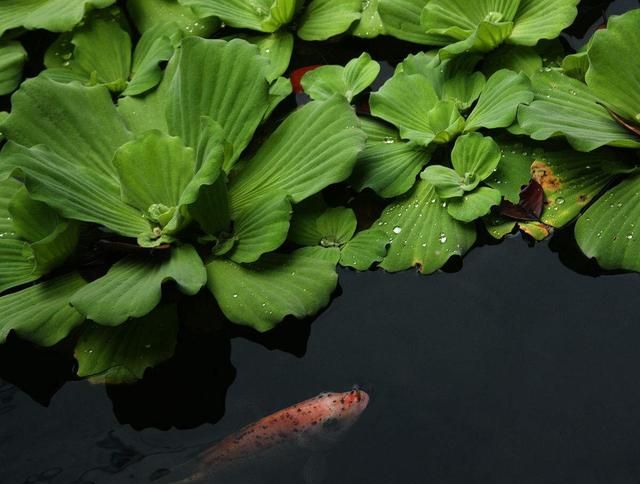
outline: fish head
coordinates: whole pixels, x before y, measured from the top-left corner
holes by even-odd
[[[342,403],[340,411],[350,418],[357,419],[367,407],[369,403],[370,397],[365,391],[356,387],[348,392],[342,394]]]
[[[369,404],[369,396],[365,391],[355,388],[349,392],[339,393],[327,393],[319,395],[315,400],[317,407],[313,405],[317,412],[316,417],[317,424],[307,429],[303,437],[305,446],[318,449],[330,444],[334,444],[342,438],[346,433],[357,421]]]

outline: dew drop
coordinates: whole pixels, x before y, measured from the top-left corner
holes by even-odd
[[[560,197],[556,199],[556,204],[561,205],[565,203],[565,199],[561,197]]]
[[[443,244],[447,242],[447,237],[445,233],[441,233],[438,240],[439,240],[440,243]]]
[[[396,234],[400,234],[402,230],[402,228],[398,226],[396,226],[395,228],[394,226],[393,232]]]

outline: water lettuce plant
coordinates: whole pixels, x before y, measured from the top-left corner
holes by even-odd
[[[542,71],[531,79],[536,98],[529,106],[522,107],[519,114],[519,123],[523,131],[537,140],[563,136],[578,151],[592,151],[604,146],[632,149],[640,149],[640,103],[639,92],[640,64],[626,60],[632,58],[632,48],[640,39],[640,10],[633,10],[623,15],[610,17],[607,28],[595,33],[584,53],[589,65],[582,81],[557,70]],[[635,227],[638,214],[636,195],[640,189],[633,162],[626,163],[610,163],[608,170],[612,175],[631,174],[624,181],[610,190],[580,217],[576,225],[576,238],[581,249],[590,257],[595,257],[604,268],[638,270],[637,260],[640,253],[637,244]]]
[[[439,269],[454,255],[462,255],[475,244],[476,230],[473,222],[499,204],[503,195],[499,188],[479,184],[496,170],[503,154],[494,140],[481,134],[480,130],[510,127],[515,122],[518,107],[533,100],[529,80],[525,74],[501,68],[488,78],[476,68],[480,59],[474,55],[442,60],[435,52],[410,56],[398,66],[392,78],[370,96],[371,114],[388,124],[373,119],[363,120],[363,128],[368,134],[367,146],[361,155],[353,176],[354,185],[359,189],[370,188],[385,198],[400,197],[383,212],[377,226],[386,232],[390,242],[389,252],[380,265],[388,271],[398,271],[417,266],[426,274]],[[431,165],[424,170],[417,182],[416,177],[431,160]],[[447,146],[454,143],[452,152]]]
[[[292,207],[327,186],[348,177],[365,140],[351,106],[340,96],[310,103],[284,120],[252,156],[242,159],[242,154],[271,105],[270,85],[265,75],[268,64],[256,47],[241,40],[225,41],[190,38],[183,41],[158,91],[162,96],[137,99],[140,111],[117,110],[105,86],[84,86],[75,82],[61,83],[44,76],[27,81],[13,97],[13,110],[2,126],[9,141],[2,151],[0,169],[6,176],[16,175],[31,198],[59,213],[64,220],[83,222],[83,228],[102,231],[101,241],[118,243],[128,239],[141,248],[114,263],[103,276],[79,286],[76,278],[57,293],[58,310],[69,311],[69,305],[83,317],[104,327],[130,326],[143,317],[146,322],[160,301],[164,282],[173,281],[179,292],[192,296],[207,286],[229,319],[265,332],[286,316],[308,317],[326,304],[337,282],[334,263],[294,253],[271,254],[286,241]],[[0,298],[0,304],[21,305],[27,313],[49,293],[28,288]],[[21,315],[15,311],[5,314],[1,325],[5,331],[47,322],[36,318],[51,318],[51,314]],[[153,119],[154,129],[134,121],[152,111],[165,114]],[[78,352],[81,362],[105,351]],[[90,338],[91,342],[107,344],[118,340]],[[152,346],[165,355],[166,344]],[[158,355],[148,352],[149,364]],[[241,104],[228,101],[240,98],[246,101]]]
[[[327,305],[338,284],[338,269],[363,271],[378,267],[393,273],[415,267],[428,275],[471,249],[482,231],[499,240],[518,230],[539,241],[574,223],[578,246],[604,268],[640,271],[639,232],[640,67],[632,48],[640,42],[640,9],[612,19],[578,52],[568,52],[554,40],[575,18],[578,0],[307,0],[171,0],[87,1],[31,0],[0,5],[0,95],[13,94],[0,118],[0,343],[12,332],[38,345],[51,346],[64,341],[74,348],[78,375],[112,383],[132,382],[173,354],[185,303],[211,308],[207,323],[215,327],[222,319],[266,333],[288,317],[310,318]],[[292,109],[291,59],[296,51],[296,39],[339,42],[343,33],[364,38],[388,35],[435,49],[417,53],[416,45],[403,46],[409,55],[390,74],[366,52],[347,62],[304,69],[298,108]],[[29,48],[33,29],[51,30],[43,56]],[[23,67],[32,77],[21,83]],[[364,211],[361,200],[376,201]]]
[[[446,39],[446,46],[441,49],[440,55],[446,57],[458,55],[467,52],[478,52],[485,53],[493,50],[503,43],[515,45],[533,46],[543,39],[554,39],[573,22],[577,14],[577,0],[428,0],[422,12],[421,22],[426,34],[440,36]]]

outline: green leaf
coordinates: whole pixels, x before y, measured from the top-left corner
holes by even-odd
[[[427,34],[448,36],[450,45],[439,51],[442,58],[467,52],[487,52],[494,49],[510,36],[513,28],[513,20],[517,12],[518,2],[499,0],[483,0],[472,2],[465,0],[431,0],[426,6],[422,13],[422,24]]]
[[[0,259],[2,263],[0,266],[0,293],[8,289],[37,280],[43,275],[34,270],[34,265],[33,254],[28,243],[18,239],[10,238],[0,238]]]
[[[387,247],[389,243],[388,236],[384,231],[377,229],[372,229],[359,232],[348,242],[344,246],[341,251],[340,261],[340,265],[347,267],[351,267],[359,271],[366,271],[375,263],[382,261],[387,253]]]
[[[89,19],[74,32],[71,42],[75,46],[72,58],[68,61],[70,69],[81,74],[89,81],[107,86],[111,91],[120,92],[126,88],[131,66],[131,40],[129,34],[121,28],[118,22],[113,18],[103,18],[98,16]]]
[[[291,215],[291,205],[286,195],[282,194],[268,195],[263,199],[258,200],[255,204],[244,209],[234,215],[234,234],[237,239],[237,243],[230,254],[232,260],[239,263],[249,263],[257,261],[263,254],[274,251],[286,241]]]
[[[359,21],[352,30],[352,35],[359,37],[368,39],[377,37],[378,35],[386,33],[385,27],[379,13],[378,8],[379,0],[371,0],[363,2],[362,16]]]
[[[617,114],[636,123],[640,123],[640,65],[636,62],[628,62],[636,57],[637,53],[636,49],[640,42],[640,9],[632,10],[621,16],[613,16],[608,20],[607,28],[596,32],[588,49],[589,68],[586,74],[586,82],[593,94],[612,107]]]
[[[329,208],[324,201],[323,196],[319,194],[310,198],[295,206],[291,220],[291,224],[287,239],[296,244],[303,246],[315,246],[320,244],[324,234],[319,230],[317,222],[318,218]]]
[[[610,190],[591,206],[577,222],[575,232],[576,239],[581,249],[587,257],[596,258],[600,266],[605,269],[612,270],[621,269],[633,271],[640,271],[640,235],[636,226],[640,218],[640,176],[636,175],[629,178]]]
[[[577,14],[576,6],[579,0],[523,0],[519,1],[503,0],[432,0],[427,3],[422,15],[422,24],[428,34],[447,36],[453,44],[446,49],[444,53],[458,54],[466,50],[486,52],[506,41],[513,44],[531,46],[536,45],[540,39],[555,39],[563,29],[571,25]]]
[[[604,102],[597,97],[581,82],[557,72],[541,72],[532,77],[532,83],[535,99],[529,106],[521,106],[518,115],[518,124],[533,140],[544,140],[554,137],[565,136],[571,145],[579,151],[590,151],[606,145],[618,147],[636,148],[640,147],[640,140],[617,123],[600,103]]]
[[[427,145],[433,140],[433,131],[428,119],[428,114],[436,105],[439,101],[437,94],[428,79],[421,75],[408,75],[404,73],[398,73],[385,83],[381,89],[370,96],[371,114],[396,126],[400,131],[402,138],[418,142]]]
[[[343,96],[350,102],[374,82],[380,71],[380,65],[371,59],[370,54],[364,53],[359,58],[351,60],[344,68],[339,66],[322,66],[306,73],[302,78],[301,83],[305,93],[315,100],[326,100],[337,94]]]
[[[383,213],[376,226],[386,232],[391,244],[388,253],[380,267],[388,271],[396,272],[418,266],[422,273],[432,273],[439,269],[454,255],[464,255],[473,245],[476,239],[475,225],[462,223],[452,218],[447,211],[447,203],[437,197],[434,187],[425,181],[419,181],[415,188],[406,196],[393,203]]]
[[[188,295],[195,295],[206,282],[206,272],[199,256],[192,246],[184,245],[172,249],[168,257],[164,259],[151,257],[144,258],[128,257],[116,263],[105,276],[89,284],[74,295],[71,301],[74,307],[89,319],[106,326],[118,326],[128,319],[145,316],[157,306],[161,299],[163,283],[169,280],[175,281],[180,291]]]
[[[44,143],[58,154],[110,176],[115,176],[110,161],[116,148],[128,139],[129,135],[115,112],[108,93],[102,88],[83,88],[77,85],[64,85],[38,78],[24,83],[20,91],[13,96],[14,109],[3,127],[9,138],[22,144],[28,146]],[[86,116],[85,108],[93,115]]]
[[[482,221],[489,235],[493,237],[494,239],[499,240],[512,233],[518,225],[522,225],[510,219],[503,217],[498,214],[490,214],[482,218]]]
[[[131,68],[130,81],[127,86],[122,95],[127,96],[131,96],[143,94],[159,84],[162,78],[162,70],[159,64],[170,59],[174,52],[174,48],[170,37],[166,35],[167,28],[163,25],[159,25],[144,32],[139,41],[134,52],[133,60]]]
[[[426,134],[424,141],[430,143],[443,144],[448,143],[454,139],[457,135],[463,132],[465,125],[465,120],[459,112],[457,103],[452,101],[439,101],[427,114],[427,121],[429,125],[429,130]]]
[[[455,170],[441,165],[431,165],[426,168],[420,177],[434,187],[439,198],[446,199],[458,197],[462,196],[465,192],[463,186],[466,180],[458,174]]]
[[[26,186],[33,199],[43,202],[59,211],[66,218],[100,224],[124,236],[135,237],[150,230],[149,224],[138,210],[120,200],[120,187],[117,181],[98,172],[69,161],[58,156],[44,147],[34,147],[29,149],[13,143],[5,145],[0,158],[0,169],[17,170],[24,174]]]
[[[9,203],[6,220],[11,224],[4,238],[10,238],[21,239],[30,243],[30,247],[24,246],[20,254],[14,254],[19,257],[13,261],[25,269],[30,266],[32,268],[31,273],[24,275],[24,282],[28,282],[51,271],[62,264],[74,251],[78,242],[79,232],[77,224],[66,221],[60,218],[56,212],[46,205],[31,198],[24,186],[13,195]],[[14,182],[11,180],[7,180],[2,185]],[[17,283],[21,279],[13,279]]]
[[[533,148],[510,139],[498,139],[497,141],[500,147],[502,157],[496,169],[489,177],[484,180],[484,183],[495,189],[499,190],[504,198],[515,204],[519,204],[521,188],[528,184],[531,179],[531,165],[535,158]]]
[[[273,83],[270,88],[269,95],[269,99],[270,99],[268,108],[263,117],[263,123],[267,121],[275,109],[279,106],[281,102],[293,92],[293,87],[290,79],[283,77],[278,77]]]
[[[536,49],[532,47],[504,44],[486,57],[483,62],[483,72],[488,75],[492,75],[501,70],[506,69],[518,73],[523,73],[530,77],[544,67],[542,58]]]
[[[202,19],[197,16],[190,7],[182,5],[176,0],[127,0],[127,8],[130,17],[138,30],[144,34],[149,30],[160,25],[167,26],[173,24],[186,35],[193,35],[208,38],[220,27],[220,20],[212,17]]]
[[[589,59],[586,51],[566,56],[563,60],[562,65],[563,73],[580,81],[584,82],[586,74],[589,68]]]
[[[529,79],[524,73],[517,73],[505,69],[497,72],[489,78],[476,106],[467,119],[465,131],[469,132],[482,128],[494,129],[508,127],[515,121],[517,112],[520,105],[530,103],[534,98]]]
[[[22,72],[23,66],[27,58],[27,53],[20,43],[15,41],[0,42],[0,95],[6,95],[12,93],[18,86],[22,78]]]
[[[52,346],[63,339],[76,327],[84,321],[84,317],[69,305],[72,295],[87,283],[76,273],[71,273],[27,288],[0,298],[0,343],[4,343],[10,331],[14,331],[22,338],[42,346]]]
[[[34,273],[44,275],[63,264],[75,251],[79,237],[79,229],[78,224],[71,222],[63,222],[56,227],[51,234],[44,238],[31,244],[31,251],[34,264]]]
[[[373,189],[377,194],[385,198],[392,198],[406,193],[415,183],[418,174],[430,159],[431,153],[415,143],[398,141],[390,136],[386,142],[368,143],[366,148],[359,156],[352,178],[353,185],[359,191],[369,188]]]
[[[14,227],[13,217],[9,209],[13,199],[23,188],[23,184],[17,180],[12,178],[9,178],[4,180],[0,180],[0,239],[16,239],[18,236]]]
[[[465,56],[461,56],[445,63],[445,75],[443,85],[442,99],[447,100],[454,101],[460,111],[469,109],[482,93],[486,83],[486,78],[481,72],[472,72],[476,62],[469,63],[470,65],[464,65]]]
[[[261,55],[269,59],[270,67],[267,71],[266,77],[269,82],[273,82],[285,73],[288,69],[293,51],[294,41],[294,36],[290,32],[284,31],[279,31],[265,35],[240,37],[257,46]]]
[[[297,253],[304,256],[324,261],[330,262],[334,267],[337,266],[340,261],[341,257],[341,250],[336,247],[330,247],[315,246],[311,247],[304,247],[298,250]]]
[[[164,232],[172,234],[183,228],[190,221],[186,216],[185,206],[195,204],[202,187],[212,185],[220,177],[223,158],[223,148],[214,140],[220,136],[221,128],[217,126],[211,130],[205,129],[205,133],[214,135],[208,141],[212,151],[206,155],[205,164],[196,172],[196,152],[191,148],[185,147],[180,138],[172,137],[156,131],[150,131],[135,140],[124,145],[116,152],[114,162],[119,174],[123,201],[140,210],[148,219],[164,228]]]
[[[347,31],[355,21],[361,18],[361,8],[362,4],[361,0],[311,0],[299,21],[298,35],[302,40],[313,41],[325,40],[329,38],[343,33]]]
[[[179,0],[182,5],[189,6],[201,17],[214,16],[219,18],[226,24],[233,27],[269,32],[274,32],[282,26],[291,22],[300,2],[293,0],[257,0],[253,2],[248,2],[244,0]]]
[[[168,93],[169,104],[167,114],[170,134],[181,137],[186,146],[197,147],[201,126],[201,117],[206,115],[223,127],[225,139],[233,146],[233,156],[225,168],[227,172],[248,144],[267,110],[270,102],[269,91],[270,86],[265,76],[269,61],[260,55],[257,47],[245,41],[237,39],[227,42],[220,40],[208,40],[191,37],[182,42],[177,63],[177,69]]]
[[[335,262],[307,256],[303,251],[297,251],[290,254],[270,254],[263,257],[257,263],[249,265],[240,265],[228,260],[216,259],[207,265],[208,278],[208,287],[214,295],[226,317],[237,324],[248,326],[262,332],[271,330],[287,316],[294,316],[301,319],[315,314],[329,303],[331,295],[337,286],[338,277],[335,271]]]
[[[9,29],[21,27],[31,30],[36,29],[44,29],[56,32],[64,32],[70,30],[81,21],[86,12],[94,8],[103,8],[115,3],[115,0],[77,0],[73,1],[65,0],[4,0],[0,17],[0,37]]]
[[[461,197],[448,200],[448,204],[447,208],[450,215],[457,220],[464,222],[471,222],[489,213],[492,207],[500,204],[502,196],[498,190],[486,187],[481,187],[469,193],[466,193]]]
[[[213,185],[203,186],[200,191],[197,200],[188,207],[188,211],[192,218],[197,221],[204,232],[215,236],[229,228],[231,218],[228,192],[225,178],[221,175]]]
[[[573,23],[578,13],[577,5],[581,0],[521,0],[512,33],[508,42],[519,45],[534,46],[542,39],[554,39],[559,36],[562,31]]]
[[[359,152],[364,148],[365,133],[359,128],[359,122],[354,112],[343,98],[335,97],[326,101],[313,101],[289,116],[259,149],[255,155],[231,181],[230,190],[232,214],[252,204],[263,196],[279,192],[287,194],[294,203],[298,203],[328,186],[346,179],[351,173]]]
[[[0,259],[2,263],[0,267],[0,293],[10,288],[38,279],[41,275],[35,271],[32,253],[28,244],[19,237],[14,226],[14,220],[9,208],[15,196],[23,189],[23,185],[15,179],[0,180]]]
[[[548,225],[558,228],[562,227],[573,221],[606,186],[613,180],[615,175],[609,172],[609,167],[616,164],[619,154],[612,150],[605,149],[587,153],[579,153],[572,150],[551,150],[537,153],[536,159],[531,166],[532,178],[539,182],[544,189],[547,202],[541,217],[541,221]]]
[[[12,197],[9,201],[6,214],[11,223],[11,231],[15,233],[17,237],[30,242],[35,242],[45,238],[55,230],[58,225],[62,222],[57,213],[45,204],[34,200],[30,197],[28,191],[20,184],[11,180],[7,180],[2,184],[7,184],[16,185],[21,188],[14,192]]]
[[[516,16],[520,1],[500,0],[481,0],[477,1],[463,0],[429,0],[422,14],[424,30],[441,30],[443,34],[463,40],[469,36],[481,22],[511,22]]]
[[[486,53],[495,49],[508,39],[512,32],[513,26],[513,22],[500,22],[482,21],[477,26],[473,32],[465,39],[442,48],[439,53],[441,58],[448,58],[469,52]],[[427,30],[428,33],[440,33],[439,29]]]
[[[299,245],[308,246],[320,246],[326,248],[337,248],[344,249],[353,238],[356,231],[358,222],[354,212],[351,208],[340,207],[328,208],[320,196],[309,199],[296,207],[289,234],[289,240]],[[358,247],[362,246],[361,242]]]
[[[174,55],[170,60],[164,73],[162,80],[155,90],[150,91],[143,96],[134,97],[132,96],[121,97],[118,101],[117,110],[122,117],[129,130],[138,135],[150,130],[157,130],[165,133],[169,133],[169,128],[166,114],[168,102],[168,95],[177,66],[177,60],[179,56]]]
[[[195,170],[195,153],[193,149],[185,147],[180,138],[172,137],[156,131],[151,131],[122,146],[116,153],[114,159],[114,164],[118,172],[122,193],[122,200],[143,212],[148,212],[153,205],[163,205],[169,208],[178,207],[182,193],[193,177]]]
[[[56,154],[80,167],[88,168],[115,179],[116,173],[111,161],[115,152],[121,145],[130,140],[131,136],[113,105],[109,91],[103,87],[84,87],[77,84],[62,84],[42,78],[36,78],[24,82],[12,98],[12,112],[2,126],[4,132],[8,139],[28,147],[44,144]]]
[[[415,55],[410,55],[398,66],[397,71],[410,75],[415,74],[421,74],[428,79],[441,100],[454,101],[459,110],[467,110],[478,98],[485,84],[486,80],[483,74],[475,71],[476,66],[480,57],[474,54],[464,55],[451,59],[440,60],[438,56],[433,53],[426,53],[422,52]]]
[[[179,323],[175,305],[163,305],[143,318],[132,320],[116,328],[110,328],[90,323],[85,326],[75,347],[74,355],[79,364],[77,374],[81,377],[91,377],[92,381],[110,384],[132,383],[143,378],[146,369],[153,367],[173,356],[176,343]]]
[[[441,35],[435,35],[427,34],[420,21],[422,11],[429,0],[379,0],[378,11],[387,34],[402,40],[419,44],[428,45],[447,45],[447,38]]]
[[[489,177],[497,167],[501,159],[501,149],[491,137],[485,137],[478,133],[470,133],[458,139],[452,151],[452,164],[457,173],[472,186],[471,191],[480,182]],[[466,192],[470,189],[464,187]]]
[[[317,218],[316,224],[318,231],[322,236],[320,244],[324,246],[342,246],[352,239],[357,229],[357,219],[353,210],[340,207],[327,209],[321,216]]]

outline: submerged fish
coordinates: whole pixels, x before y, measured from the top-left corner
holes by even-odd
[[[220,482],[231,482],[227,479],[244,478],[233,482],[249,482],[244,473],[257,463],[260,471],[263,467],[263,463],[293,456],[302,452],[308,454],[327,450],[356,422],[369,403],[369,395],[358,388],[351,391],[343,393],[323,393],[315,397],[279,411],[243,428],[202,452],[194,460],[196,466],[191,466],[192,472],[185,478],[173,483]]]

